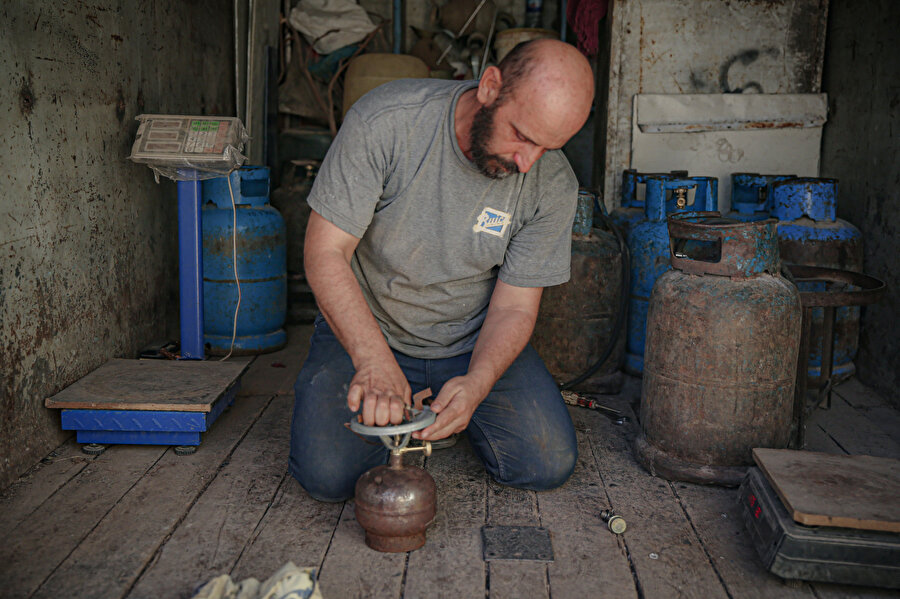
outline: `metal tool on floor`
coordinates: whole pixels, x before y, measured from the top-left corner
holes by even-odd
[[[393,426],[367,426],[354,419],[348,424],[351,431],[364,436],[378,436],[390,452],[389,463],[369,470],[358,479],[355,489],[355,512],[357,520],[366,532],[366,543],[370,548],[384,552],[406,552],[422,547],[426,540],[425,530],[434,518],[436,511],[436,486],[430,474],[422,468],[403,464],[403,454],[422,450],[427,457],[431,454],[431,444],[425,440],[422,446],[410,447],[411,433],[425,428],[434,423],[436,416],[428,407],[420,409],[410,408],[408,422]]]
[[[597,411],[611,419],[614,424],[621,425],[628,423],[630,420],[624,413],[619,410],[600,404],[597,400],[585,397],[579,394],[569,391],[563,391],[562,394],[564,400],[567,405],[578,406]]]

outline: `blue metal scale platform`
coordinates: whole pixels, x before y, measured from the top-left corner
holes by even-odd
[[[62,429],[77,431],[77,442],[82,443],[109,444],[139,444],[196,446],[200,444],[202,434],[233,403],[240,386],[240,377],[250,362],[249,358],[238,358],[227,362],[209,361],[177,361],[113,359],[67,388],[45,401],[46,407],[61,409]]]

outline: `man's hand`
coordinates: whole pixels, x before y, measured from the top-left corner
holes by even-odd
[[[369,426],[384,426],[390,424],[401,424],[405,407],[410,405],[411,397],[411,389],[397,362],[392,357],[388,360],[365,362],[359,365],[349,387],[347,399],[348,407],[356,413],[362,404],[362,424]]]
[[[420,431],[413,433],[413,437],[421,440],[434,441],[465,430],[475,410],[487,395],[491,387],[477,381],[474,376],[466,375],[453,378],[446,382],[441,389],[439,395],[431,404],[431,410],[437,414],[437,418],[434,424]]]
[[[356,372],[349,386],[347,398],[348,407],[355,412],[361,408],[362,423],[368,426],[380,426],[402,423],[404,406],[409,405],[411,393],[409,385],[390,349],[363,296],[350,264],[359,240],[340,229],[313,210],[307,227],[304,250],[304,264],[306,276],[321,311],[332,330],[353,361]]]

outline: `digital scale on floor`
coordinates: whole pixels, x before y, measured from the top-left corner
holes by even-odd
[[[750,468],[739,492],[743,520],[764,566],[772,573],[782,578],[900,589],[900,460],[867,456],[834,455],[815,452],[756,448],[752,452],[758,468]]]
[[[205,361],[204,340],[201,199],[200,180],[226,176],[245,161],[241,151],[248,138],[240,119],[228,117],[169,115],[141,115],[136,118],[140,123],[130,159],[150,167],[158,179],[162,175],[177,181],[178,211],[181,353],[179,360],[143,360],[113,359],[44,402],[46,407],[61,409],[62,429],[77,431],[77,439],[86,453],[101,453],[107,444],[137,444],[174,445],[179,454],[193,453],[200,443],[201,435],[234,400],[240,385],[240,378],[250,361],[245,358],[226,361]]]

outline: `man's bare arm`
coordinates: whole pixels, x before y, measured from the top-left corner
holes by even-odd
[[[489,393],[495,384],[519,355],[531,336],[536,319],[543,288],[514,287],[498,280],[491,298],[487,314],[472,354],[467,374],[449,380],[443,387],[431,407],[438,415],[436,423],[412,436],[425,440],[438,440],[465,429],[477,407]]]
[[[304,265],[306,277],[324,317],[351,358],[356,371],[348,391],[347,401],[350,409],[356,412],[362,404],[363,423],[367,425],[399,424],[402,420],[403,407],[410,402],[410,388],[365,300],[349,263],[360,240],[345,232],[313,210],[307,227],[304,249]]]

